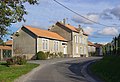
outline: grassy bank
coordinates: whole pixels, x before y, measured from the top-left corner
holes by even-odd
[[[91,65],[91,68],[90,68],[93,73],[94,74],[101,78],[102,79],[106,82],[120,82],[120,56],[107,56],[105,57],[101,60]]]
[[[38,64],[32,64],[28,63],[24,65],[20,66],[14,66],[8,67],[7,68],[6,63],[0,63],[0,82],[12,82],[17,78],[22,75],[27,73],[33,69],[34,68],[38,66]]]

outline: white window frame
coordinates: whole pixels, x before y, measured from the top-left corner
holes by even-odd
[[[86,54],[87,49],[84,45],[84,54]]]
[[[76,51],[77,55],[78,53],[79,49],[78,51],[78,46],[76,46]]]
[[[75,44],[76,42],[76,40],[77,36],[75,34],[75,39],[74,37],[75,40]]]
[[[54,43],[53,47],[54,45],[54,51],[59,51],[59,41],[54,41],[53,45]]]
[[[79,43],[82,43],[82,36],[80,36],[79,39]]]
[[[43,50],[49,50],[49,39],[47,39],[43,38],[42,40],[42,44]]]

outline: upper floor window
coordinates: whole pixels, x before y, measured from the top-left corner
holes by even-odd
[[[75,35],[75,43],[78,43],[79,40],[78,35]]]
[[[82,36],[79,37],[79,42],[82,43]]]

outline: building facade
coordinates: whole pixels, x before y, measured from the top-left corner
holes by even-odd
[[[71,24],[65,24],[65,21],[61,22],[58,22],[47,30],[42,30],[38,28],[34,28],[29,26],[24,26],[17,31],[13,36],[13,53],[14,55],[18,55],[22,54],[26,55],[27,59],[31,59],[34,58],[36,53],[40,51],[44,51],[45,52],[49,51],[51,53],[56,53],[61,52],[67,57],[88,57],[88,35],[84,33],[83,29],[79,26],[77,29],[76,27],[69,25]]]
[[[17,34],[14,34],[13,37],[13,53],[14,55],[18,55],[23,54],[21,55],[26,55],[27,59],[34,59],[36,55],[35,54],[40,51],[46,52],[49,51],[51,53],[55,52],[56,53],[61,52],[66,55],[67,53],[67,40],[60,36],[59,34],[45,30],[42,30],[38,28],[34,28],[29,26],[24,26],[18,30]]]
[[[68,49],[67,47],[68,57],[82,57],[85,56],[83,57],[88,57],[88,35],[84,33],[83,29],[79,26],[78,28],[74,28],[76,27],[69,25],[71,24],[65,24],[65,21],[61,22],[57,22],[56,24],[49,28],[49,31],[54,32],[55,32],[60,35],[68,41],[67,43]]]
[[[12,40],[7,40],[9,41],[5,42],[5,45],[0,45],[0,60],[4,60],[10,57],[12,57]]]
[[[88,50],[89,56],[95,55],[96,51],[96,47],[95,44],[89,41],[88,42]]]

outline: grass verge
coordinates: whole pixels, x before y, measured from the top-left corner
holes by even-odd
[[[99,61],[94,63],[94,64],[91,65],[90,69],[92,73],[99,77],[106,82],[120,82],[120,56],[106,56],[104,57],[103,58],[103,59]]]
[[[18,66],[9,66],[11,67],[6,66],[6,63],[1,63],[0,61],[0,82],[12,82],[17,78],[20,76],[29,72],[34,68],[40,65],[37,64],[34,64],[28,63],[24,65]]]

